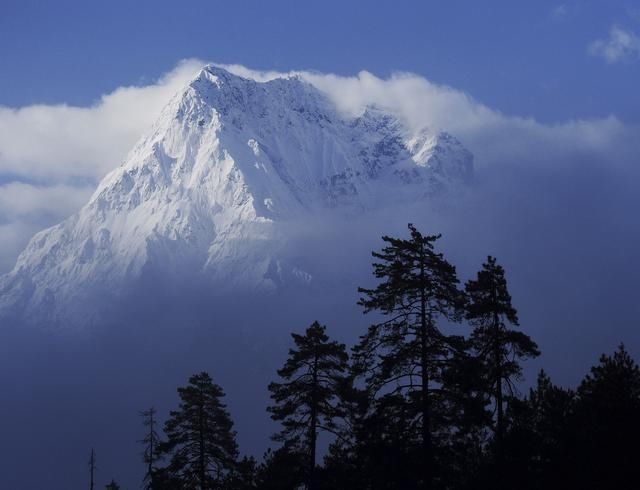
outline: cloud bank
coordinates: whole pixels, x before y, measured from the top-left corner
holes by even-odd
[[[613,116],[601,119],[568,121],[560,124],[546,125],[529,118],[504,115],[475,100],[469,95],[453,88],[433,83],[423,77],[409,73],[397,73],[385,80],[365,71],[351,77],[309,72],[287,73],[256,71],[240,65],[224,65],[227,69],[239,75],[263,81],[282,76],[297,75],[324,91],[344,113],[355,114],[371,103],[392,110],[411,127],[443,128],[458,138],[476,155],[477,180],[498,187],[522,186],[523,191],[531,189],[526,179],[555,187],[558,179],[565,179],[563,192],[570,194],[584,175],[598,174],[604,177],[587,185],[624,185],[637,171],[636,160],[640,152],[639,127],[626,125]],[[204,62],[192,59],[183,61],[157,81],[146,86],[122,87],[104,95],[91,107],[37,105],[19,108],[0,107],[0,271],[8,271],[33,232],[66,218],[85,201],[101,176],[119,164],[136,141],[155,119],[164,105],[197,71]]]

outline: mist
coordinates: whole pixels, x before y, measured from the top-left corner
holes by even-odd
[[[634,356],[640,354],[640,337],[635,319],[639,313],[633,285],[640,271],[635,254],[640,232],[633,212],[640,200],[634,190],[635,171],[631,167],[616,174],[595,158],[541,165],[506,166],[493,172],[480,172],[469,186],[412,207],[365,213],[357,218],[329,213],[308,224],[291,222],[283,226],[296,230],[283,252],[289,260],[314,277],[306,288],[293,287],[259,294],[250,292],[226,296],[203,284],[174,284],[142,279],[126,301],[109,305],[112,315],[101,323],[80,331],[45,331],[19,325],[3,325],[1,362],[3,455],[3,486],[24,488],[24,474],[30,474],[29,488],[79,488],[86,480],[86,458],[92,446],[97,451],[100,482],[114,478],[133,489],[143,475],[137,442],[143,435],[137,412],[154,405],[163,419],[177,404],[176,390],[194,373],[205,370],[226,390],[228,406],[236,422],[241,451],[259,457],[271,444],[269,437],[276,429],[265,410],[269,402],[267,386],[286,357],[291,331],[301,331],[316,319],[326,325],[331,336],[352,345],[373,319],[363,315],[357,304],[357,286],[373,286],[370,251],[381,247],[380,235],[406,236],[409,221],[425,233],[442,235],[438,247],[457,268],[461,283],[473,276],[488,254],[496,256],[505,269],[522,328],[538,342],[543,354],[537,361],[527,363],[523,391],[543,364],[557,384],[573,386],[602,352],[610,352],[622,341]],[[462,334],[470,331],[465,324],[449,327]],[[35,460],[40,471],[29,471]]]

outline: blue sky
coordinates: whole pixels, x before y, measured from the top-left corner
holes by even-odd
[[[136,0],[128,2],[2,0],[0,15],[0,105],[16,107],[37,103],[90,104],[114,87],[149,82],[172,68],[181,59],[192,57],[224,63],[240,63],[257,69],[309,69],[351,76],[363,68],[383,78],[396,70],[412,71],[438,83],[449,85],[465,92],[493,108],[510,115],[532,116],[543,123],[613,115],[627,122],[640,122],[640,97],[636,96],[640,73],[640,3],[636,1],[462,1],[304,1],[296,0],[243,1],[193,0],[182,2]],[[621,55],[605,56],[606,43],[617,43],[612,28],[630,37],[622,39]],[[600,51],[593,44],[601,41]]]

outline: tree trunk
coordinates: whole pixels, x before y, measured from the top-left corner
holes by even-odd
[[[504,417],[502,397],[502,378],[499,373],[496,380],[496,406],[497,410],[496,421],[496,458],[499,466],[502,466],[502,454],[503,448],[502,448],[504,433]]]
[[[149,428],[150,426],[149,437],[149,452],[148,471],[149,481],[153,489],[153,472],[154,450],[154,425],[153,410],[151,410],[150,413]]]
[[[95,462],[95,453],[93,449],[91,451],[90,464],[89,462],[90,468],[90,490],[94,490],[94,482]]]
[[[316,457],[317,435],[317,419],[318,415],[317,398],[318,372],[318,354],[316,349],[314,360],[312,376],[312,386],[311,415],[309,441],[310,449],[309,472],[309,477],[308,488],[311,490],[315,490],[315,473]]]
[[[432,471],[431,443],[430,422],[429,383],[428,365],[427,342],[428,330],[426,305],[425,280],[425,274],[424,253],[421,248],[421,281],[422,285],[421,292],[421,309],[420,313],[421,317],[420,335],[421,349],[421,385],[422,417],[423,421],[422,428],[422,445],[424,465],[423,468],[423,489],[427,490],[431,489]]]
[[[504,457],[503,438],[504,430],[503,401],[502,384],[501,363],[499,349],[496,353],[496,409],[496,450],[495,454],[496,458],[496,485],[497,490],[501,490],[504,489]]]
[[[493,318],[494,336],[494,349],[495,387],[496,409],[496,454],[496,471],[498,487],[499,489],[503,488],[502,482],[503,480],[503,447],[504,425],[502,378],[501,342],[500,327],[500,321],[498,313],[494,310]],[[494,308],[496,308],[497,300],[497,294],[495,284],[492,289],[492,293]]]
[[[496,357],[496,390],[495,394],[496,398],[496,410],[497,414],[496,419],[496,432],[497,450],[498,462],[501,463],[502,455],[502,447],[504,431],[503,397],[502,384],[501,363],[499,351],[498,350]]]
[[[206,476],[205,453],[205,446],[204,433],[205,429],[204,418],[204,400],[201,393],[201,397],[199,409],[199,474],[200,484],[201,490],[206,490]]]

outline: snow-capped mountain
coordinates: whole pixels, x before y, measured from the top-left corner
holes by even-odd
[[[204,278],[215,288],[275,289],[285,282],[307,283],[314,278],[279,253],[287,238],[287,224],[300,219],[310,221],[319,211],[356,215],[394,205],[419,201],[470,178],[472,171],[472,155],[448,133],[423,130],[411,134],[395,117],[378,108],[368,108],[357,118],[342,115],[324,94],[295,75],[263,82],[242,78],[214,66],[207,66],[169,102],[150,132],[141,139],[122,164],[104,178],[87,204],[65,221],[34,236],[10,273],[0,278],[0,311],[53,320],[89,312],[91,301],[106,294],[123,293],[142,276],[157,274]]]

